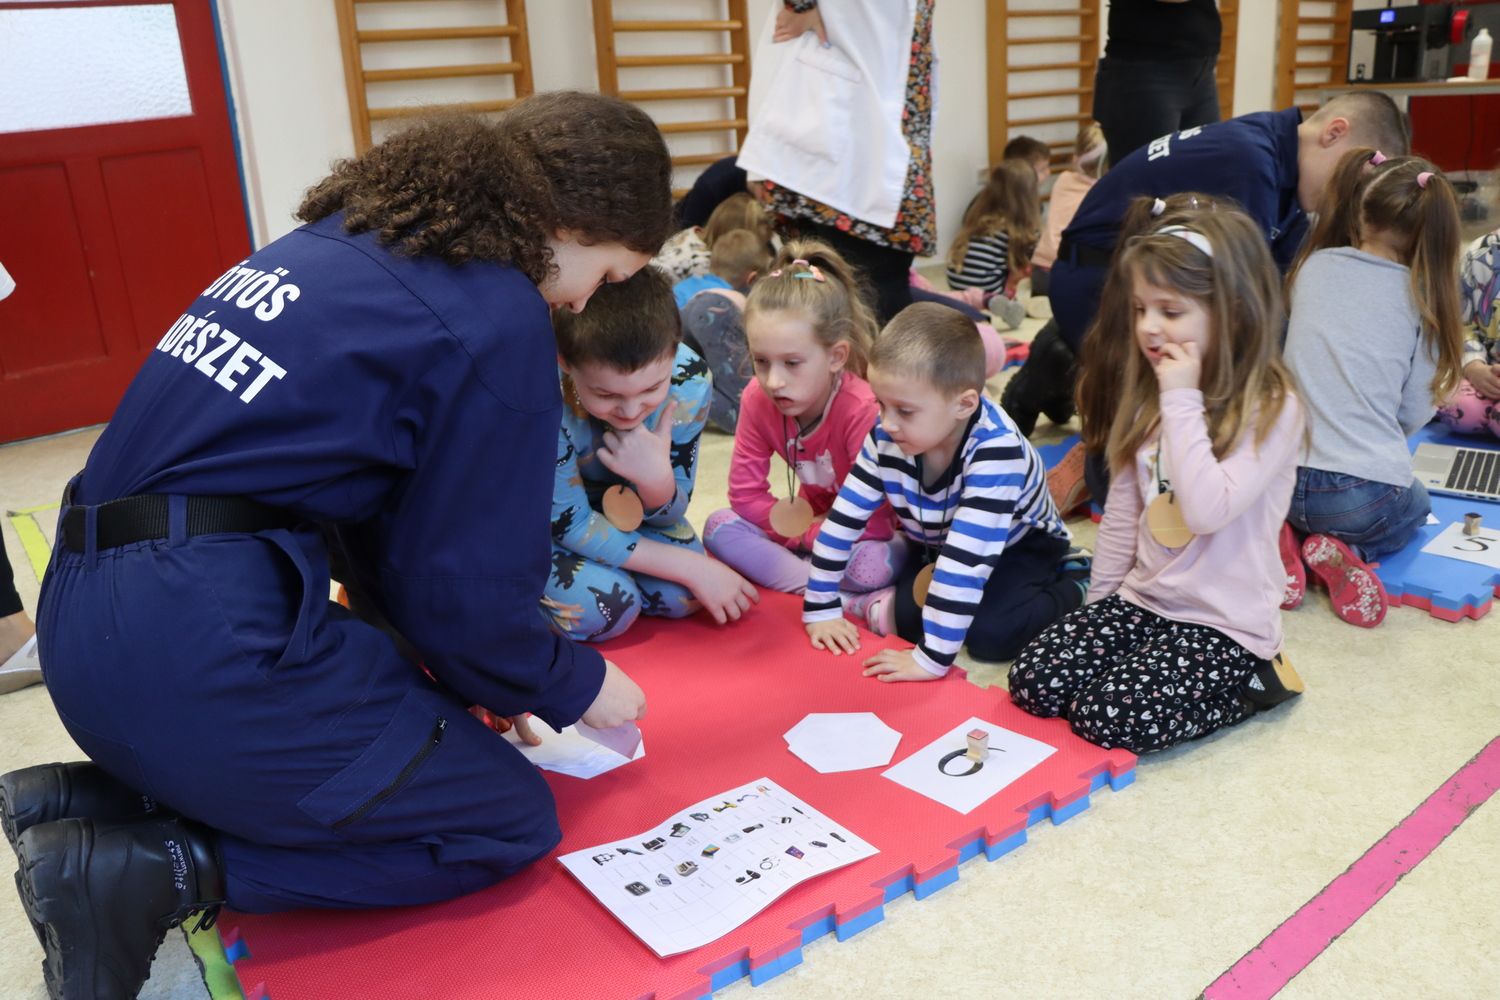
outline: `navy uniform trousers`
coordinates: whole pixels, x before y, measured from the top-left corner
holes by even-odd
[[[551,794],[538,772],[511,744],[468,715],[465,704],[436,687],[416,665],[400,656],[393,638],[329,600],[328,558],[317,528],[187,537],[185,497],[172,497],[168,539],[73,552],[59,542],[43,586],[38,623],[46,683],[64,724],[85,753],[118,779],[219,832],[230,906],[255,913],[298,907],[357,907],[414,904],[451,898],[492,884],[550,850],[561,838]],[[98,623],[85,630],[70,621]]]

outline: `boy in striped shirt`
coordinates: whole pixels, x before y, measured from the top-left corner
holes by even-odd
[[[962,645],[980,660],[1010,660],[1042,629],[1081,604],[1088,584],[1086,563],[1065,563],[1071,539],[1047,491],[1044,463],[1001,408],[983,395],[985,356],[977,329],[961,313],[939,303],[917,303],[901,311],[876,339],[867,377],[882,411],[816,540],[802,617],[814,647],[851,655],[859,648],[858,629],[844,617],[839,587],[852,544],[861,536],[868,518],[887,500],[899,518],[910,556],[894,587],[853,599],[851,609],[878,635],[893,632],[918,645],[912,650],[885,650],[865,662],[864,674],[886,681],[934,679],[945,675]]]

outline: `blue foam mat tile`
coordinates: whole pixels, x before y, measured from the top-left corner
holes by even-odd
[[[1049,817],[1056,826],[1086,810],[1091,802],[1091,793],[1107,786],[1114,791],[1123,790],[1135,781],[1136,771],[1132,769],[1112,777],[1107,770],[1093,776],[1089,793],[1055,810],[1046,803],[1028,813],[1024,828],[991,845],[981,836],[960,846],[957,859],[952,865],[921,881],[909,874],[885,887],[882,903],[841,923],[832,915],[811,924],[802,931],[800,945],[757,968],[750,968],[748,959],[722,969],[711,977],[711,987],[715,991],[747,975],[754,986],[759,986],[803,962],[802,947],[831,931],[841,943],[884,920],[886,904],[909,892],[919,901],[958,881],[961,865],[979,855],[993,862],[1026,843],[1029,827]]]
[[[1402,551],[1382,557],[1376,572],[1394,603],[1424,608],[1439,619],[1453,621],[1463,617],[1480,618],[1490,610],[1500,579],[1500,572],[1481,565],[1422,552],[1422,548],[1451,523],[1462,520],[1465,513],[1480,513],[1485,525],[1500,530],[1500,503],[1436,494],[1431,494],[1432,512],[1439,523],[1424,525]],[[1432,422],[1408,439],[1412,450],[1423,443],[1482,448],[1493,447],[1486,439],[1452,434],[1442,423]]]

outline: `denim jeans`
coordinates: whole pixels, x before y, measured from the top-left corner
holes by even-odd
[[[1302,532],[1327,534],[1344,542],[1363,559],[1370,560],[1402,548],[1425,523],[1431,508],[1426,488],[1414,479],[1408,488],[1366,480],[1350,475],[1300,467],[1287,521]]]

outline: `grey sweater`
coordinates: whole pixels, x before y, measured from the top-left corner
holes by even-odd
[[[1285,358],[1300,383],[1311,443],[1304,466],[1399,486],[1409,486],[1413,476],[1406,437],[1432,419],[1436,407],[1430,390],[1436,364],[1423,339],[1408,268],[1349,247],[1313,252],[1299,271],[1292,294]]]

